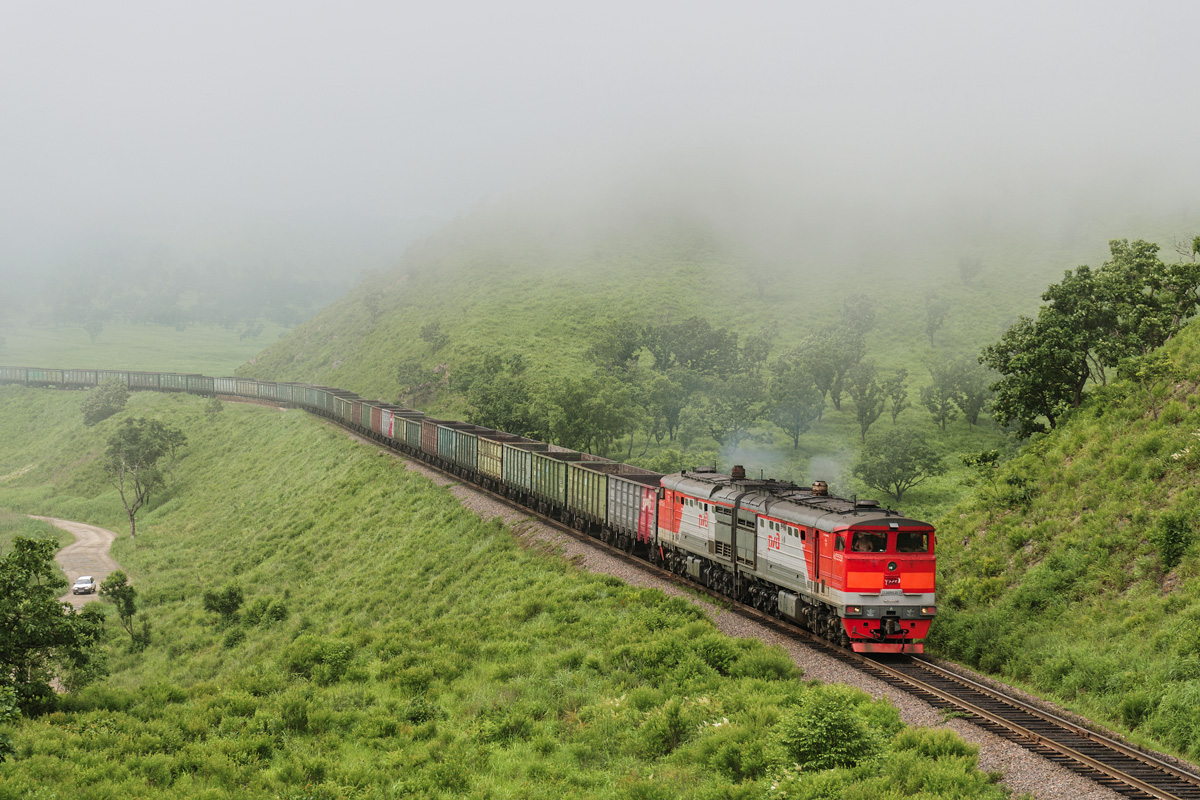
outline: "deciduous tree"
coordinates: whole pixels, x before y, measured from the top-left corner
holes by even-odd
[[[116,570],[108,575],[99,587],[99,596],[113,603],[122,626],[131,637],[130,649],[140,649],[148,643],[148,630],[146,638],[141,637],[134,631],[134,617],[137,612],[137,591],[129,582],[126,574],[121,570]]]
[[[883,434],[869,438],[852,473],[868,486],[891,495],[899,502],[906,491],[932,477],[943,474],[946,469],[942,459],[919,432],[904,428],[892,428]]]
[[[136,515],[149,501],[153,494],[165,487],[167,470],[175,458],[179,448],[186,444],[186,436],[181,430],[157,420],[142,418],[125,418],[117,430],[109,439],[103,462],[105,472],[110,482],[119,492],[130,523],[131,539],[136,535]]]
[[[849,374],[847,380],[847,391],[855,406],[856,419],[860,426],[861,439],[865,444],[868,428],[882,415],[886,401],[886,396],[877,379],[877,370],[872,362],[861,362]]]
[[[906,368],[898,368],[895,373],[882,381],[881,386],[886,397],[891,401],[890,414],[895,426],[897,419],[900,413],[910,406],[908,399],[908,392],[906,384],[908,373]]]
[[[16,537],[9,552],[0,557],[0,687],[9,686],[15,691],[17,704],[25,714],[36,714],[52,709],[55,695],[50,682],[57,677],[63,678],[73,669],[79,670],[96,656],[95,646],[103,629],[103,614],[92,605],[79,612],[57,599],[66,589],[66,581],[59,577],[53,562],[56,544],[52,539],[38,540]]]
[[[799,439],[819,416],[824,406],[824,400],[812,375],[797,358],[780,358],[772,364],[772,377],[768,386],[768,401],[772,420],[792,438],[794,448],[798,448]]]
[[[956,372],[950,364],[939,364],[930,368],[931,383],[920,390],[921,401],[940,428],[944,431],[948,423],[958,415],[957,407],[959,400]]]

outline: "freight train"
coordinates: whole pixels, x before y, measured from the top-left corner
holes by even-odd
[[[801,625],[860,653],[920,653],[935,613],[935,532],[931,526],[870,501],[833,497],[821,480],[804,487],[789,482],[748,477],[739,465],[726,475],[708,467],[666,475],[531,439],[462,422],[436,419],[414,409],[361,398],[353,392],[306,384],[159,372],[0,367],[0,383],[59,388],[88,388],[116,379],[132,390],[153,390],[257,401],[304,409],[331,419],[394,450],[419,459],[738,600]]]

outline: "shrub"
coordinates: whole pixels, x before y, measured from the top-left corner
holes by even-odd
[[[111,379],[104,382],[86,394],[81,404],[81,409],[85,426],[93,426],[119,412],[125,408],[130,393],[124,383],[116,379]]]
[[[674,751],[687,737],[695,727],[694,723],[688,719],[681,700],[674,697],[656,711],[650,714],[641,729],[641,739],[647,754],[652,757],[664,756]]]
[[[807,695],[802,703],[785,716],[778,727],[779,742],[788,763],[795,763],[807,770],[822,770],[840,767],[852,767],[873,758],[881,752],[883,743],[881,737],[870,728],[858,710],[855,694],[861,693],[839,687],[818,687]]]
[[[803,673],[786,653],[777,647],[768,648],[756,647],[741,656],[733,667],[730,674],[736,677],[741,677],[772,681],[790,680],[800,677]]]
[[[244,601],[244,596],[241,588],[236,584],[230,584],[223,589],[205,591],[203,597],[203,606],[205,610],[219,615],[223,624],[231,624],[236,620],[236,616]]]
[[[1163,513],[1149,537],[1157,549],[1163,568],[1168,571],[1177,566],[1184,552],[1191,543],[1193,536],[1193,529],[1190,516],[1182,511]]]
[[[978,748],[965,742],[953,731],[943,729],[909,728],[897,734],[892,744],[893,750],[911,750],[926,758],[939,759],[947,757],[969,757],[973,759],[978,755]]]
[[[284,649],[281,657],[282,667],[288,672],[308,678],[320,684],[328,684],[338,681],[345,673],[354,650],[350,643],[336,639],[327,639],[308,634],[300,636]]]
[[[693,649],[705,663],[722,675],[728,675],[738,659],[738,653],[733,644],[724,636],[717,634],[712,634],[700,638],[694,642]]]

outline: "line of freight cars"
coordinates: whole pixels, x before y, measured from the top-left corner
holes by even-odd
[[[0,367],[0,383],[85,389],[116,378],[132,390],[175,391],[252,400],[302,408],[327,417],[390,448],[418,458],[632,553],[637,548],[649,560],[770,613],[786,617],[859,651],[920,653],[934,614],[936,559],[933,527],[868,502],[829,496],[823,481],[806,488],[775,480],[748,479],[740,466],[727,476],[706,468],[668,476],[569,449],[467,423],[432,418],[417,410],[362,398],[352,392],[321,386],[168,373]]]
[[[432,418],[416,410],[362,398],[352,392],[329,387],[194,374],[129,371],[0,367],[0,382],[59,388],[91,388],[115,378],[131,390],[146,390],[244,398],[304,408],[337,421],[396,450],[410,454],[586,532],[595,533],[605,541],[631,551],[637,543],[654,541],[656,493],[663,475],[589,454],[466,423]]]

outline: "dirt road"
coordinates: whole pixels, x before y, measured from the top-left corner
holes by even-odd
[[[120,567],[109,554],[110,547],[117,535],[109,530],[81,523],[49,517],[34,516],[33,518],[48,522],[74,535],[77,540],[58,552],[56,558],[71,584],[82,575],[93,575],[97,586],[110,573]],[[97,598],[97,594],[73,595],[69,590],[61,599],[77,608]]]

